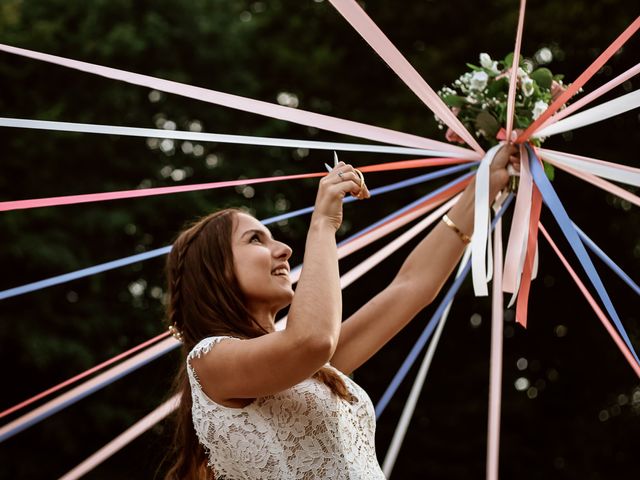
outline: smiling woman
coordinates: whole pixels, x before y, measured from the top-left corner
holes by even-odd
[[[178,426],[175,437],[175,458],[167,479],[205,478],[246,479],[271,478],[304,479],[384,479],[375,451],[375,412],[367,393],[347,376],[381,348],[435,297],[460,257],[472,227],[474,187],[472,183],[442,222],[414,249],[392,283],[343,323],[342,304],[335,235],[342,222],[342,200],[347,193],[361,199],[370,197],[361,172],[341,161],[320,183],[306,243],[303,269],[295,294],[289,274],[290,247],[274,239],[269,230],[251,216],[234,209],[221,210],[202,219],[179,235],[167,260],[170,299],[168,313],[170,328],[182,342],[186,362],[177,382],[182,398],[177,415]],[[502,148],[491,168],[492,199],[507,181],[506,165],[510,161],[519,167],[514,147]],[[286,328],[277,332],[274,321],[278,312],[290,305]]]

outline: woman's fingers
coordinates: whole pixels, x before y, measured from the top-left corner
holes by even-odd
[[[340,162],[326,178],[332,178],[332,182],[339,186],[344,193],[349,193],[359,199],[369,198],[370,195],[365,183],[363,174],[352,166],[347,164]]]

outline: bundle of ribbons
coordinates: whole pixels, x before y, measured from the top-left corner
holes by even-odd
[[[487,464],[487,478],[497,479],[498,465],[502,335],[503,291],[511,294],[509,305],[516,305],[516,321],[526,327],[528,296],[537,267],[538,233],[544,235],[635,373],[640,377],[640,361],[585,247],[596,254],[640,296],[640,287],[571,221],[554,189],[544,173],[541,160],[640,207],[640,197],[607,180],[640,187],[640,169],[616,163],[530,146],[531,138],[551,136],[598,122],[640,106],[640,91],[634,91],[588,109],[579,110],[640,72],[640,63],[564,109],[560,108],[640,29],[640,17],[636,18],[560,96],[525,130],[514,136],[521,153],[521,174],[506,251],[503,259],[501,216],[513,201],[512,194],[489,200],[489,169],[498,146],[485,153],[473,136],[354,0],[329,0],[336,9],[432,112],[471,148],[458,146],[414,135],[93,64],[0,44],[0,51],[210,103],[377,142],[373,144],[342,143],[176,131],[121,126],[69,123],[0,117],[0,127],[19,128],[270,146],[379,153],[428,157],[360,167],[361,172],[371,172],[441,166],[446,168],[373,190],[373,196],[460,172],[466,173],[342,242],[338,247],[341,259],[421,216],[429,216],[342,276],[341,287],[346,288],[394,251],[439,219],[455,202],[472,177],[471,167],[477,167],[474,230],[471,245],[463,257],[455,280],[376,407],[379,417],[428,340],[432,339],[382,468],[390,475],[451,304],[467,273],[471,270],[475,295],[488,296],[488,282],[492,280],[492,341]],[[1,427],[0,442],[7,439],[179,346],[166,332],[0,413],[0,419],[13,414],[102,370],[105,370]],[[0,211],[6,211],[133,198],[321,176],[321,172],[177,186],[0,202]],[[64,476],[69,479],[82,476],[173,411],[179,400],[173,397]],[[167,254],[172,246],[168,246],[2,291],[1,300]],[[605,310],[594,298],[539,221],[543,202],[547,206],[573,250]],[[521,0],[507,104],[506,139],[513,138],[513,112],[526,2]],[[263,220],[264,225],[312,212],[312,206]],[[299,278],[300,266],[291,272],[294,282]],[[494,219],[489,204],[493,199]]]

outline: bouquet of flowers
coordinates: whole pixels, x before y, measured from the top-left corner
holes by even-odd
[[[472,132],[484,147],[490,147],[505,139],[505,131],[507,111],[507,101],[513,54],[509,54],[501,61],[494,60],[486,53],[482,53],[479,58],[480,65],[467,64],[470,70],[463,74],[449,86],[443,88],[437,93],[457,116],[465,127]],[[544,48],[536,53],[535,60],[521,57],[518,70],[513,128],[517,130],[525,129],[546,110],[549,104],[566,89],[562,82],[563,75],[554,75],[548,68],[541,66],[551,61],[552,53],[548,48]],[[446,139],[451,142],[463,143],[462,139],[449,128],[446,133]],[[539,146],[543,139],[532,139],[530,143]],[[437,118],[440,130],[445,128],[444,124]]]

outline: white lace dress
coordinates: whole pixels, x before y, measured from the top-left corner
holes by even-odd
[[[221,340],[233,337],[211,337],[203,340],[194,347],[187,358],[187,369],[192,392],[192,418],[198,438],[207,451],[209,464],[214,470],[217,479],[233,480],[240,479],[292,479],[371,480],[385,479],[374,452],[375,415],[372,403],[365,391],[349,378],[336,370],[356,400],[351,404],[335,396],[327,386],[313,379],[308,379],[279,394],[258,398],[244,408],[230,408],[214,403],[203,391],[189,360],[207,353]]]

